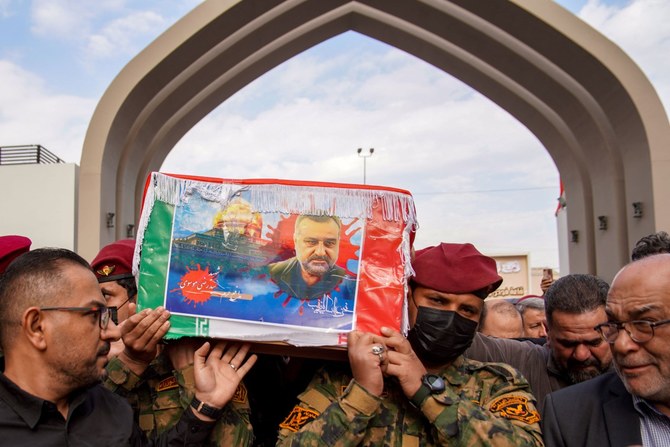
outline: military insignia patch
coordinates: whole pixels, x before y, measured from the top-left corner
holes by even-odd
[[[279,424],[280,427],[295,432],[299,431],[304,425],[310,422],[320,415],[316,412],[299,406],[295,406],[291,412],[282,423]]]
[[[104,276],[109,276],[112,274],[116,267],[116,265],[106,265],[96,271],[99,275]]]
[[[495,413],[499,413],[503,417],[510,419],[515,419],[530,424],[535,423],[540,421],[540,416],[538,412],[529,408],[528,402],[528,398],[521,396],[503,396],[493,401],[489,406],[489,410]]]
[[[158,383],[156,387],[156,391],[159,392],[164,391],[170,389],[176,388],[179,386],[177,380],[177,378],[173,376],[170,377],[165,379]]]
[[[239,383],[239,384],[232,399],[233,402],[240,403],[245,403],[247,400],[247,390],[244,384],[243,383]]]

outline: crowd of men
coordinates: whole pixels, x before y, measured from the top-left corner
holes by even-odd
[[[412,260],[413,274],[408,284],[409,331],[406,335],[384,326],[376,333],[353,331],[348,335],[348,362],[323,362],[287,408],[279,390],[267,397],[262,380],[278,371],[267,366],[290,359],[250,353],[250,344],[193,338],[164,339],[170,327],[170,313],[164,308],[136,310],[137,286],[131,270],[135,241],[118,241],[103,248],[90,264],[72,251],[53,248],[30,249],[31,240],[18,236],[0,236],[0,435],[6,445],[85,446],[149,445],[284,446],[435,446],[439,445],[490,446],[670,446],[670,237],[661,231],[640,240],[633,249],[632,262],[621,269],[610,284],[591,274],[570,274],[553,281],[542,296],[528,296],[515,303],[485,300],[503,283],[494,261],[469,244],[444,243],[416,251]],[[266,417],[269,407],[286,413]]]

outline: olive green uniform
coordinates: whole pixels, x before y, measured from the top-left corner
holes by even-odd
[[[128,369],[124,363],[116,357],[112,358],[107,366],[108,375],[104,383],[107,388],[120,395],[126,397],[133,408],[138,423],[143,431],[149,436],[154,430],[159,434],[175,425],[182,414],[189,406],[194,394],[194,377],[192,365],[182,370],[173,370],[169,358],[160,354],[140,377]],[[205,445],[210,446],[250,446],[254,440],[250,419],[250,411],[246,388],[241,382],[233,398],[227,405],[223,413],[217,422]]]
[[[543,446],[539,422],[540,418],[527,382],[516,370],[505,364],[477,362],[459,357],[453,364],[440,371],[439,375],[445,380],[446,390],[440,394],[429,396],[418,409],[411,404],[394,378],[386,378],[383,396],[378,397],[369,393],[344,371],[320,371],[299,398],[299,403],[281,424],[278,445],[283,446],[436,446],[440,445],[459,446]]]

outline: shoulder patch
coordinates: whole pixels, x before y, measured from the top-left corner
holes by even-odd
[[[537,410],[528,406],[529,399],[524,396],[513,396],[503,396],[496,399],[489,404],[489,410],[494,413],[498,413],[502,417],[509,419],[515,419],[531,425],[540,421],[540,416]]]
[[[296,405],[291,412],[286,418],[279,426],[282,428],[287,429],[293,432],[299,431],[302,427],[316,418],[319,414],[316,412]]]
[[[513,382],[515,378],[519,373],[509,365],[501,363],[485,363],[483,368],[497,375],[502,377],[508,381]]]
[[[232,401],[238,403],[246,403],[247,401],[247,390],[245,386],[242,382],[240,382],[232,398]]]
[[[171,376],[159,382],[156,386],[156,391],[159,392],[164,391],[170,389],[178,388],[178,384],[177,379],[175,376]]]

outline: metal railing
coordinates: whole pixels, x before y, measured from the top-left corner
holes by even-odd
[[[66,163],[61,159],[40,145],[16,145],[14,146],[0,146],[0,165],[38,164]]]

